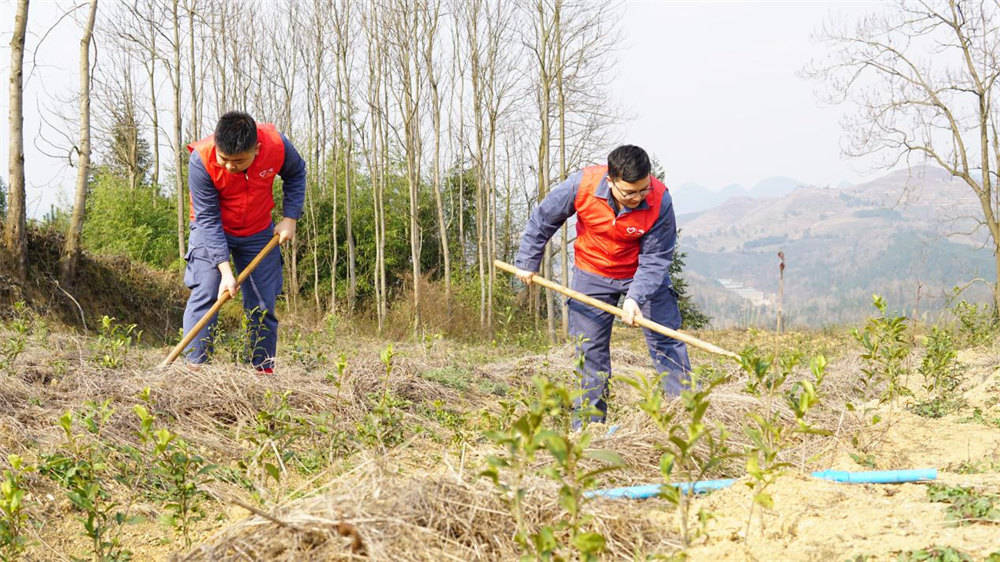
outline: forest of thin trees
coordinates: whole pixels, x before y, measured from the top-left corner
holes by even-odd
[[[53,212],[45,221],[67,233],[61,276],[71,286],[80,247],[98,253],[122,253],[163,268],[179,268],[187,245],[186,144],[211,133],[218,116],[231,109],[246,110],[260,122],[274,122],[307,160],[309,175],[306,205],[294,246],[284,248],[288,308],[371,314],[381,330],[393,299],[407,299],[414,329],[421,325],[423,280],[431,280],[449,304],[458,292],[479,310],[479,329],[488,333],[496,323],[494,299],[509,280],[498,276],[493,259],[513,260],[521,228],[532,206],[576,167],[602,160],[610,146],[610,129],[618,117],[607,92],[613,69],[614,5],[574,0],[304,0],[288,2],[205,0],[90,0],[67,15],[79,23],[80,88],[75,107],[49,108],[51,119],[62,118],[71,134],[49,143],[67,152],[79,176],[73,208]],[[5,247],[16,265],[25,260],[23,175],[33,173],[21,167],[21,176],[13,174],[5,222]],[[566,249],[574,234],[567,231],[553,239],[543,272],[554,279],[567,279]],[[24,30],[12,39],[11,100],[19,88]],[[534,306],[551,336],[557,331],[558,302],[553,297]],[[24,161],[15,157],[14,107],[11,102],[11,166]],[[18,17],[31,18],[30,2],[18,0]]]

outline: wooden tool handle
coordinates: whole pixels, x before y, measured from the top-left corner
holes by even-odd
[[[637,319],[637,325],[663,335],[709,352],[739,360],[739,355],[685,333],[674,330],[645,318]],[[536,274],[532,278],[532,282],[599,309],[619,317],[623,317],[624,313],[621,308],[611,305],[582,293],[556,283]],[[517,273],[517,268],[503,261],[495,260],[494,264],[498,268],[513,274]]]
[[[231,297],[230,292],[226,291],[217,300],[210,309],[192,328],[172,350],[161,363],[159,367],[164,368],[170,365],[183,351],[200,331]],[[237,287],[239,287],[266,256],[278,245],[279,236],[276,232],[268,243],[240,273],[236,280]]]

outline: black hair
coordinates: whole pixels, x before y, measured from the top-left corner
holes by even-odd
[[[253,149],[257,143],[257,128],[255,120],[248,113],[237,111],[229,111],[220,118],[216,126],[214,133],[215,144],[218,151],[227,155],[239,154]]]
[[[614,149],[608,156],[608,176],[614,179],[619,179],[625,182],[631,183],[642,179],[649,175],[651,170],[651,163],[645,150],[635,145],[623,145]]]

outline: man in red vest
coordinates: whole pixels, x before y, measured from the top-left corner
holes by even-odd
[[[651,166],[647,153],[640,147],[625,144],[610,152],[606,166],[592,166],[574,174],[551,191],[532,213],[526,226],[515,262],[518,277],[529,285],[541,262],[545,244],[570,216],[577,215],[572,288],[616,307],[623,295],[624,323],[635,326],[637,318],[646,318],[673,329],[679,329],[681,322],[676,293],[672,287],[669,272],[676,240],[676,223],[671,199],[666,187],[650,174]],[[579,413],[583,401],[601,412],[590,421],[604,422],[607,410],[608,382],[611,373],[610,338],[614,315],[573,300],[569,300],[569,336],[578,341],[578,351],[585,358],[579,374],[584,395],[575,404]],[[669,395],[679,395],[689,379],[690,364],[685,343],[644,329],[647,344],[655,367],[661,378],[661,388]],[[575,419],[574,426],[578,427],[581,420]]]
[[[218,121],[214,134],[189,145],[190,232],[184,280],[191,293],[184,314],[183,325],[186,334],[226,291],[234,298],[239,290],[230,262],[230,254],[238,270],[243,270],[276,233],[281,245],[295,238],[297,220],[301,215],[304,202],[306,171],[305,163],[290,142],[270,124],[258,124],[246,113],[233,111],[225,114]],[[246,281],[243,291],[243,306],[249,320],[247,356],[254,368],[263,373],[273,373],[277,339],[276,299],[282,288],[282,259],[279,250],[274,250],[262,260]],[[217,318],[213,318],[198,334],[186,352],[189,364],[200,364],[206,361],[211,351],[211,329]],[[273,222],[273,183],[276,176],[281,176],[283,194],[282,219],[276,226]]]

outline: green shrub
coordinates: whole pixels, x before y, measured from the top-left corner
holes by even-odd
[[[768,509],[773,509],[773,499],[768,491],[789,464],[780,457],[788,447],[794,434],[829,434],[829,432],[815,427],[805,419],[809,411],[818,404],[820,398],[819,391],[825,376],[826,360],[823,355],[814,356],[809,365],[812,377],[799,380],[786,386],[789,377],[802,360],[802,354],[794,351],[778,358],[762,356],[755,347],[750,347],[741,352],[741,367],[749,375],[745,389],[746,393],[757,398],[763,409],[747,414],[750,422],[744,429],[751,443],[746,452],[746,470],[750,479],[746,484],[752,489],[753,497],[748,516],[746,539],[749,540],[749,529],[755,504]],[[794,424],[787,421],[780,408],[781,401],[794,413]]]
[[[951,312],[957,322],[958,337],[962,345],[969,346],[975,346],[990,343],[995,337],[1000,327],[996,313],[989,304],[978,305],[959,298],[960,290],[957,288],[953,290]]]
[[[725,376],[709,371],[703,371],[693,377],[695,383],[692,388],[683,390],[680,397],[683,407],[682,412],[670,406],[674,402],[664,396],[659,382],[662,376],[650,378],[640,374],[634,377],[623,377],[624,381],[638,391],[640,397],[639,408],[649,416],[666,436],[666,440],[657,446],[662,452],[659,465],[664,481],[660,496],[678,506],[682,539],[685,546],[689,546],[695,534],[690,530],[690,494],[683,493],[673,484],[676,477],[691,483],[704,480],[710,472],[719,468],[725,460],[732,456],[727,446],[728,432],[720,423],[711,428],[704,423],[704,416],[710,404],[710,396],[713,389],[727,380]],[[703,453],[695,452],[698,445],[704,449]]]
[[[160,194],[156,186],[140,185],[134,188],[129,187],[125,179],[114,175],[108,168],[98,167],[90,184],[82,236],[84,247],[97,254],[118,254],[161,268],[169,267],[178,257],[176,205],[173,198]]]
[[[191,545],[190,528],[193,522],[203,519],[206,514],[202,507],[203,501],[209,497],[202,485],[210,481],[210,474],[216,466],[207,463],[205,459],[194,452],[187,442],[165,427],[154,428],[155,417],[146,406],[151,406],[150,390],[147,386],[140,395],[143,404],[135,405],[134,412],[140,420],[139,436],[143,444],[148,445],[151,458],[147,465],[147,469],[162,482],[167,502],[165,506],[172,514],[167,521],[184,539],[186,547]]]
[[[0,559],[6,562],[19,559],[20,554],[27,547],[27,539],[23,534],[28,521],[23,502],[25,491],[23,485],[23,480],[26,474],[32,471],[34,467],[24,465],[22,458],[14,453],[7,456],[10,468],[4,471],[3,480],[0,484]]]
[[[0,371],[11,372],[18,357],[24,352],[33,322],[30,311],[24,301],[14,303],[11,319],[4,323],[3,327],[7,333],[0,336]]]
[[[136,330],[136,324],[120,325],[115,318],[104,315],[101,320],[100,332],[97,338],[95,348],[95,360],[100,366],[113,369],[123,367],[129,352],[133,346],[141,338],[142,330]]]
[[[480,473],[492,481],[499,496],[515,519],[515,539],[529,559],[546,560],[567,560],[573,558],[588,561],[597,560],[606,543],[602,535],[588,529],[592,517],[584,512],[588,491],[597,487],[597,476],[624,467],[624,461],[613,451],[587,449],[592,436],[586,426],[578,432],[571,429],[571,414],[574,399],[580,391],[569,391],[565,385],[554,383],[543,377],[533,377],[534,393],[521,399],[519,405],[509,404],[504,408],[507,415],[500,431],[487,431],[484,436],[502,448],[502,453],[487,457],[487,467]],[[525,499],[531,483],[527,480],[532,476],[543,476],[559,484],[559,503],[565,513],[560,519],[536,529],[529,528],[525,518]],[[552,457],[542,463],[536,462],[538,454],[544,451]],[[597,410],[579,412],[585,419]],[[575,553],[575,557],[566,553],[567,549]]]
[[[102,432],[115,410],[109,406],[110,399],[100,404],[89,401],[85,402],[85,411],[80,419],[87,433],[74,433],[74,413],[68,410],[59,420],[59,425],[63,429],[65,440],[61,449],[55,453],[43,456],[39,471],[65,488],[69,499],[75,509],[83,513],[81,520],[86,536],[90,539],[95,560],[104,561],[131,560],[131,552],[120,544],[121,525],[135,521],[112,495],[110,487],[116,476],[113,472],[113,465],[109,460],[109,450],[101,438]]]
[[[876,389],[880,389],[879,399],[882,403],[894,401],[898,397],[912,394],[903,382],[907,374],[906,359],[910,352],[911,346],[907,332],[907,319],[902,316],[897,317],[888,315],[886,302],[878,295],[873,295],[873,304],[879,312],[879,316],[868,319],[862,330],[854,329],[853,336],[863,347],[861,358],[865,365],[862,369],[861,385],[858,389],[866,397],[870,397]]]
[[[958,410],[966,403],[962,398],[954,396],[954,392],[960,384],[959,367],[951,333],[935,326],[927,339],[925,354],[918,369],[919,373],[924,377],[923,387],[927,394],[926,399],[910,406],[911,411],[923,417],[938,418]]]

